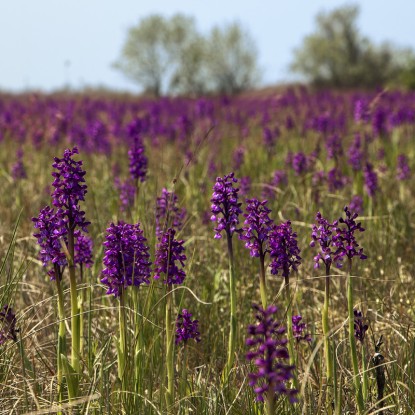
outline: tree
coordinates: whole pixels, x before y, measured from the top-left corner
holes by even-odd
[[[145,91],[153,94],[157,96],[161,95],[168,86],[168,79],[175,70],[179,63],[179,57],[183,54],[182,50],[188,47],[189,44],[196,35],[196,27],[193,19],[182,15],[175,15],[171,19],[167,19],[159,15],[152,15],[141,20],[137,26],[130,28],[127,35],[127,39],[121,52],[121,56],[114,66],[123,72],[126,76],[144,87]]]
[[[256,49],[252,38],[236,22],[222,29],[215,26],[208,38],[203,37],[198,31],[193,18],[178,14],[169,19],[157,15],[153,15],[141,20],[137,26],[130,28],[119,59],[114,66],[132,80],[144,87],[145,91],[157,96],[166,92],[191,95],[199,95],[208,92],[218,92],[231,94],[240,92],[254,84],[258,77],[258,71],[256,61]]]
[[[327,13],[321,13],[316,16],[317,31],[305,37],[302,47],[294,51],[294,60],[291,67],[294,71],[301,73],[310,81],[317,86],[352,87],[372,87],[379,86],[395,78],[400,70],[400,66],[396,59],[396,55],[399,51],[387,44],[376,46],[371,43],[368,38],[360,34],[356,22],[359,12],[359,7],[351,5],[342,7]]]
[[[233,94],[240,92],[255,85],[259,79],[259,70],[257,64],[257,53],[256,46],[254,41],[247,31],[242,28],[238,23],[235,22],[223,28],[214,27],[211,32],[209,40],[207,68],[214,89],[220,93]]]

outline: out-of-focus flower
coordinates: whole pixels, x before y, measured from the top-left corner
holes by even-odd
[[[115,186],[118,190],[120,195],[121,209],[124,212],[128,210],[128,208],[132,207],[134,203],[136,191],[136,187],[133,183],[131,179],[128,179],[122,182],[117,176],[114,181]]]
[[[140,182],[144,182],[146,178],[147,172],[148,159],[145,155],[145,150],[142,141],[138,135],[134,139],[132,147],[128,150],[129,165],[129,169],[131,176],[134,180],[139,180]]]
[[[23,162],[23,151],[24,150],[20,149],[16,151],[16,162],[12,165],[11,175],[14,180],[23,179],[27,178],[27,174],[26,169]]]
[[[364,169],[365,188],[369,196],[372,197],[374,196],[378,189],[378,177],[376,173],[373,168],[372,164],[368,163],[367,163]]]
[[[349,207],[350,211],[358,213],[359,215],[363,213],[363,201],[362,197],[358,195],[354,195],[351,200],[349,204]]]

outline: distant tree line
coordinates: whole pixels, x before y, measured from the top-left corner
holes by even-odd
[[[357,24],[359,9],[357,5],[347,5],[326,13],[319,13],[316,18],[316,31],[305,38],[301,47],[295,50],[291,69],[305,76],[306,80],[316,86],[346,88],[360,87],[371,88],[391,84],[395,86],[401,85],[415,90],[415,59],[413,51],[409,49],[401,49],[386,43],[378,46],[373,44],[368,38],[360,34]]]
[[[129,29],[120,57],[114,66],[143,88],[145,92],[158,96],[165,94],[200,95],[210,93],[235,94],[257,85],[260,77],[257,60],[257,48],[251,35],[237,22],[222,27],[216,26],[206,36],[200,33],[193,18],[180,14],[168,18],[158,15],[152,15],[139,21],[137,25]],[[319,87],[352,88],[373,88],[388,85],[405,87],[415,90],[415,56],[413,50],[399,48],[387,43],[376,45],[359,32],[357,21],[360,9],[355,5],[347,5],[328,12],[319,13],[316,17],[316,31],[305,37],[301,46],[295,50],[291,70],[301,74],[309,84]]]
[[[233,23],[223,27],[215,26],[207,36],[203,36],[198,30],[193,18],[179,14],[169,18],[158,15],[152,15],[143,19],[135,26],[130,28],[120,56],[114,66],[122,72],[133,81],[142,86],[145,92],[158,96],[168,93],[173,94],[201,95],[208,93],[236,94],[255,85],[259,79],[259,71],[257,61],[257,49],[254,41],[248,32],[239,23]]]

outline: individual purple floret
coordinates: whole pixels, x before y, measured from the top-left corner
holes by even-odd
[[[76,225],[87,233],[87,227],[90,223],[85,220],[85,212],[80,210],[79,202],[85,200],[85,195],[87,192],[87,188],[84,177],[86,173],[82,168],[83,161],[76,161],[72,158],[75,154],[79,154],[77,147],[74,147],[72,150],[66,149],[62,159],[55,157],[53,167],[58,170],[51,175],[55,178],[52,185],[55,189],[52,194],[53,200],[53,205],[59,208],[62,216],[69,231],[75,230]]]
[[[411,171],[408,163],[408,159],[406,155],[402,154],[399,154],[397,158],[397,165],[396,172],[397,170],[396,177],[397,179],[402,181],[404,180],[408,180],[411,176]]]
[[[239,223],[239,216],[243,211],[240,209],[241,203],[238,203],[238,188],[233,187],[233,184],[239,181],[234,177],[234,173],[232,171],[230,174],[226,175],[222,178],[218,177],[213,188],[213,194],[211,200],[211,209],[213,214],[211,217],[211,221],[217,221],[217,226],[215,229],[215,239],[219,239],[222,237],[221,233],[224,229],[228,237],[232,237],[234,232],[241,232],[237,227]]]
[[[182,284],[186,276],[184,269],[186,257],[184,253],[185,249],[183,246],[184,241],[175,239],[176,230],[169,228],[166,232],[161,235],[157,247],[155,257],[155,269],[154,278],[159,279],[163,273],[165,276],[163,283],[170,285],[173,284]],[[177,265],[177,261],[181,265],[182,269]]]
[[[139,136],[136,136],[133,143],[132,147],[128,150],[129,164],[129,169],[131,176],[134,180],[144,182],[146,178],[148,161],[147,157],[145,155],[145,151],[144,146]]]
[[[178,316],[176,322],[176,329],[175,344],[178,344],[182,342],[186,344],[188,340],[193,339],[197,342],[201,342],[200,334],[198,330],[198,320],[193,320],[192,315],[187,309],[183,309],[182,312]]]
[[[53,208],[47,206],[41,210],[37,218],[32,218],[35,228],[40,230],[32,235],[37,238],[37,241],[41,249],[39,253],[39,257],[42,262],[44,267],[48,267],[51,263],[53,268],[48,271],[48,274],[53,281],[57,276],[62,279],[62,273],[60,267],[63,267],[67,265],[67,261],[66,256],[62,250],[62,241],[66,241],[67,231],[64,221],[59,213],[56,213]],[[57,270],[59,275],[55,275]]]
[[[131,179],[128,179],[122,182],[117,176],[114,181],[114,186],[118,189],[120,197],[121,211],[126,212],[129,208],[133,206],[135,198],[136,191],[136,187],[133,183]]]
[[[185,208],[180,208],[177,206],[178,202],[178,197],[174,192],[170,192],[163,187],[161,197],[158,197],[156,201],[156,210],[155,214],[156,226],[156,236],[159,237],[168,227],[172,227],[176,230],[181,230],[187,213]]]
[[[121,221],[116,225],[112,222],[108,228],[104,243],[104,256],[103,260],[104,266],[101,282],[108,287],[107,294],[112,294],[116,297],[120,296],[127,287],[133,285],[137,287],[144,283],[149,284],[149,278],[151,274],[151,265],[149,251],[146,238],[144,237],[139,223],[134,225],[125,223]]]
[[[356,256],[363,260],[367,258],[367,256],[363,254],[363,248],[359,248],[359,245],[356,241],[355,235],[354,235],[356,231],[361,232],[365,230],[361,225],[361,223],[356,223],[355,219],[356,219],[358,215],[356,212],[352,213],[347,206],[344,209],[346,216],[345,220],[343,217],[339,218],[338,223],[334,230],[336,233],[335,240],[335,244],[337,247],[336,255],[347,256],[350,260]]]
[[[16,333],[20,330],[15,327],[17,322],[16,317],[11,308],[7,304],[3,306],[0,312],[0,345],[4,344],[8,340],[12,340],[17,342],[17,335]]]
[[[270,256],[272,260],[270,265],[271,269],[271,274],[276,275],[281,271],[283,277],[288,277],[291,270],[297,271],[297,268],[300,264],[301,257],[299,256],[300,252],[297,243],[297,234],[293,232],[290,220],[277,226],[274,226],[269,235],[269,242]]]
[[[310,246],[314,248],[317,242],[320,246],[320,250],[314,258],[315,263],[314,268],[319,268],[320,264],[320,261],[324,263],[328,273],[333,262],[334,262],[338,268],[342,266],[342,255],[337,253],[337,247],[335,244],[336,238],[333,233],[338,223],[337,221],[330,223],[322,216],[320,212],[317,212],[316,217],[316,224],[312,226],[312,231],[311,235],[312,239]]]
[[[364,320],[362,312],[356,309],[354,309],[354,335],[356,339],[363,343],[366,331],[368,330],[368,325],[363,322]]]
[[[274,319],[278,307],[271,305],[265,310],[261,307],[257,305],[253,305],[256,315],[257,324],[248,326],[248,335],[250,336],[246,341],[246,345],[253,350],[247,353],[246,358],[254,363],[257,370],[249,375],[249,385],[254,388],[258,401],[264,401],[270,399],[275,399],[285,394],[292,403],[296,402],[296,397],[297,391],[294,389],[289,389],[287,383],[292,378],[295,367],[288,364],[289,354],[286,345],[288,341],[285,335],[286,329],[281,322]],[[269,395],[273,392],[273,396]]]
[[[370,197],[373,197],[378,189],[378,177],[376,173],[373,169],[373,168],[372,164],[368,163],[367,163],[364,169],[365,188],[367,192]]]
[[[240,235],[240,239],[246,241],[245,247],[250,250],[250,254],[253,258],[263,256],[269,249],[263,245],[268,241],[268,237],[273,225],[273,221],[269,217],[270,209],[266,206],[267,200],[260,202],[256,199],[248,199],[246,208],[245,221]]]
[[[18,149],[16,153],[16,162],[12,165],[11,175],[14,180],[23,179],[27,178],[27,174],[26,169],[23,162],[23,153],[22,149]]]
[[[349,204],[349,208],[351,212],[352,211],[358,213],[359,215],[363,213],[363,201],[362,197],[358,195],[354,195],[351,200]]]
[[[303,316],[299,315],[295,315],[293,316],[292,317],[292,323],[293,335],[297,342],[298,344],[302,341],[311,342],[311,334],[309,333],[305,333],[305,331],[307,327],[306,323],[301,322]]]
[[[92,239],[85,235],[83,235],[79,230],[75,232],[75,240],[74,249],[75,253],[74,258],[74,263],[85,266],[86,268],[90,268],[93,264],[92,255],[93,244]]]

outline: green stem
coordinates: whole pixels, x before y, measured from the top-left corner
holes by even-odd
[[[227,231],[227,242],[229,263],[230,283],[230,329],[228,347],[228,351],[227,362],[222,374],[222,382],[227,383],[229,375],[234,363],[236,346],[236,331],[237,327],[236,320],[236,284],[234,268],[233,248],[232,243],[232,235]]]
[[[351,355],[351,359],[353,368],[353,373],[354,375],[353,380],[355,389],[356,399],[358,406],[359,414],[362,414],[364,411],[364,403],[362,393],[358,363],[356,345],[354,334],[354,313],[353,290],[353,280],[351,274],[352,262],[350,258],[348,260],[349,269],[348,276],[348,286],[347,291],[349,326],[349,339]]]
[[[368,398],[369,382],[367,369],[366,354],[366,350],[364,343],[362,343],[362,360],[363,380],[363,399],[366,403]]]
[[[260,253],[260,292],[262,304],[264,311],[267,307],[267,297],[266,282],[265,263],[264,265],[265,260],[264,255],[262,251],[262,247],[261,246]]]
[[[70,280],[71,315],[72,346],[71,355],[71,364],[76,373],[80,373],[80,326],[78,301],[74,259],[74,241],[73,230],[68,232],[68,243],[67,256]]]
[[[79,328],[80,334],[80,350],[83,350],[84,344],[84,310],[85,296],[85,292],[84,288],[82,288],[80,294],[79,314],[79,320],[80,330]],[[80,263],[80,279],[82,285],[83,283],[83,265],[84,264]]]
[[[330,288],[330,265],[326,264],[325,289],[325,295],[323,308],[322,313],[322,324],[324,340],[324,353],[326,364],[327,386],[330,386],[333,378],[333,362],[331,357],[329,339],[329,335],[330,331],[329,326],[329,310]]]
[[[166,400],[167,410],[170,414],[174,401],[174,344],[173,340],[172,319],[172,284],[168,284],[167,288],[166,301],[166,363],[167,369],[168,385],[166,395]]]
[[[63,293],[61,283],[61,274],[56,264],[55,270],[58,298],[58,312],[59,326],[58,333],[57,356],[57,373],[58,395],[58,400],[60,404],[63,399],[63,386],[62,382],[63,378],[63,365],[61,356],[66,354],[66,340],[65,317],[64,304]]]
[[[289,359],[290,365],[297,367],[296,360],[296,356],[294,348],[294,339],[292,325],[292,312],[290,288],[289,275],[285,276],[285,287],[287,306],[287,333],[288,341]],[[295,389],[299,390],[297,376],[293,373],[293,384]]]
[[[275,393],[272,389],[268,391],[266,399],[266,414],[269,415],[275,415]]]
[[[119,331],[120,329],[119,336],[118,361],[118,377],[122,384],[122,388],[125,392],[125,386],[126,378],[125,374],[127,358],[126,360],[126,356],[126,324],[125,307],[124,290],[122,290],[119,299]]]

